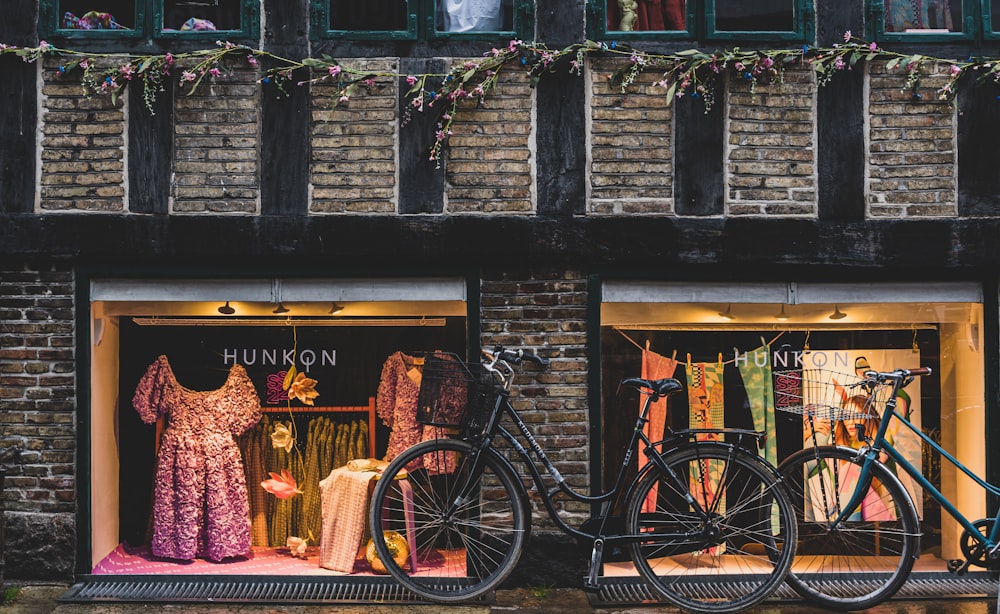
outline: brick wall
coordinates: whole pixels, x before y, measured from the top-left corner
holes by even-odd
[[[122,99],[113,104],[110,96],[83,96],[79,70],[68,77],[58,70],[60,64],[53,58],[42,63],[42,105],[40,117],[42,134],[41,173],[38,208],[44,212],[65,211],[120,212],[126,210],[125,154],[125,125]]]
[[[758,83],[752,92],[749,81],[734,79],[728,84],[728,147],[726,168],[727,184],[726,212],[731,216],[753,215],[816,216],[815,168],[816,164],[814,99],[816,87],[813,70],[807,69],[786,69],[782,78],[768,84]]]
[[[866,214],[870,217],[957,216],[957,182],[956,109],[952,104],[938,100],[937,92],[947,81],[947,65],[935,65],[923,67],[918,89],[913,90],[906,88],[905,74],[898,69],[887,72],[884,62],[870,64],[869,111],[869,153],[868,162],[870,181]]]
[[[6,577],[51,579],[69,577],[72,573],[75,547],[76,473],[74,311],[72,273],[65,266],[25,267],[0,267],[0,449],[15,447],[21,454],[8,468],[4,486]]]
[[[652,85],[663,76],[652,71],[641,73],[625,95],[618,87],[612,86],[606,76],[621,64],[608,61],[594,61],[587,76],[590,87],[590,198],[587,211],[592,214],[673,214],[673,169],[672,132],[673,110],[665,95],[666,89]]]
[[[312,186],[311,213],[396,213],[396,205],[398,124],[397,120],[398,86],[394,79],[379,78],[374,85],[345,102],[338,104],[340,87],[331,79],[312,86],[312,143],[310,179]],[[380,60],[351,64],[349,68],[363,71],[395,73],[398,69],[398,61]]]
[[[527,366],[516,377],[512,395],[512,402],[569,485],[585,493],[590,483],[588,467],[589,449],[587,387],[586,277],[578,272],[536,271],[532,273],[485,275],[482,282],[482,308],[481,339],[484,349],[498,344],[509,347],[530,349],[552,361],[547,367]],[[580,520],[589,517],[589,506],[564,500],[561,504],[569,518]],[[536,526],[552,526],[537,496],[532,494]],[[519,473],[527,478],[529,472],[522,468]]]
[[[532,151],[532,107],[533,93],[525,70],[508,69],[499,77],[495,87],[481,106],[474,100],[462,102],[463,110],[451,127],[453,132],[447,147],[445,211],[452,213],[531,213],[534,209],[533,187],[534,179],[534,167]]]
[[[173,177],[171,188],[172,212],[177,213],[230,213],[253,214],[259,212],[259,159],[258,136],[260,88],[256,82],[257,73],[242,66],[224,70],[219,77],[205,79],[193,93],[183,86],[175,99]]]

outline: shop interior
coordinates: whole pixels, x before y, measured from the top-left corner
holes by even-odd
[[[385,458],[392,431],[376,410],[375,400],[393,357],[403,356],[417,364],[427,352],[449,352],[465,358],[468,346],[466,287],[462,279],[318,282],[288,280],[186,281],[105,280],[93,283],[91,307],[91,397],[90,402],[91,574],[186,574],[323,575],[372,574],[365,552],[366,529],[323,526],[323,509],[341,492],[322,488],[319,481],[351,461]],[[213,462],[213,453],[184,455],[190,443],[216,428],[238,432],[220,434],[238,448],[237,465],[245,482],[250,519],[248,553],[232,557],[224,544],[213,559],[202,551],[171,550],[186,537],[156,524],[154,510],[161,504],[173,515],[181,506],[196,503],[215,510],[212,497],[196,502],[185,500],[186,476]],[[221,419],[201,422],[201,398],[229,389],[237,371],[242,366],[259,400],[259,418],[227,395]],[[198,424],[175,444],[165,433],[187,420],[176,407],[167,415],[156,415],[167,393],[185,395],[184,405],[194,408]],[[319,548],[324,531],[350,534],[359,542],[353,557],[332,562]],[[172,460],[173,492],[166,496],[159,467],[167,445],[177,445]],[[284,499],[261,483],[285,474],[294,477],[296,494]],[[296,374],[314,381],[304,399],[282,387],[293,364]],[[194,541],[211,545],[215,528],[208,526]],[[364,523],[364,492],[352,523]],[[159,382],[163,370],[169,382],[139,391],[140,383]],[[227,497],[232,495],[225,483],[218,486]]]
[[[855,360],[865,357],[873,369],[887,371],[897,368],[932,367],[933,375],[916,381],[907,388],[919,409],[919,427],[978,475],[985,475],[986,459],[982,309],[981,290],[974,284],[955,283],[930,291],[924,286],[781,284],[736,286],[708,284],[642,284],[615,282],[605,285],[601,316],[603,479],[608,484],[622,461],[622,448],[635,418],[639,400],[617,394],[620,378],[641,376],[645,353],[652,353],[682,383],[693,373],[713,372],[724,395],[724,406],[712,426],[755,429],[741,366],[752,365],[758,348],[767,353],[773,378],[780,378],[782,371],[813,367],[854,372]],[[962,528],[925,496],[918,484],[907,484],[921,520],[921,557],[914,569],[945,571],[948,559],[961,558]],[[979,486],[947,464],[920,450],[919,438],[914,437],[914,463],[969,519],[986,517],[986,495]],[[807,429],[802,415],[785,412],[776,406],[769,427],[776,443],[771,461],[777,463],[803,447]],[[674,428],[694,427],[687,397],[683,394],[670,398],[665,425]]]

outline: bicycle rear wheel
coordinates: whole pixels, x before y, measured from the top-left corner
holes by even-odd
[[[859,511],[835,527],[832,523],[853,494],[860,468],[857,452],[851,449],[832,446],[811,446],[797,452],[780,464],[779,471],[789,487],[798,523],[797,555],[787,579],[789,584],[809,602],[831,609],[854,610],[869,608],[890,598],[905,582],[919,553],[919,523],[911,498],[893,473],[883,464],[873,465],[873,482]]]
[[[631,545],[633,562],[640,573],[666,600],[681,608],[697,612],[731,612],[746,609],[764,600],[780,585],[793,561],[796,528],[793,509],[786,493],[772,468],[756,458],[725,444],[701,442],[666,454],[664,460],[677,479],[655,467],[643,476],[627,507],[629,534],[644,536]],[[707,521],[700,517],[690,500],[695,500],[708,515]]]
[[[529,529],[529,519],[523,487],[506,463],[492,450],[479,451],[464,441],[443,439],[421,443],[406,450],[390,464],[380,477],[373,494],[369,518],[374,552],[387,571],[403,586],[424,599],[444,603],[467,601],[480,597],[498,585],[511,573],[521,554]]]

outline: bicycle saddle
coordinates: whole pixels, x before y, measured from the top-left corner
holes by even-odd
[[[657,380],[653,380],[638,378],[626,378],[620,383],[623,385],[628,385],[633,387],[640,391],[647,390],[659,397],[665,397],[682,389],[682,385],[677,379],[671,378],[666,378]]]

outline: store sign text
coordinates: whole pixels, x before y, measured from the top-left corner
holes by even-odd
[[[803,351],[775,351],[772,355],[772,368],[787,368],[791,369],[808,368],[818,368],[853,367],[853,363],[849,363],[849,354],[845,351],[828,352],[824,351]],[[752,362],[759,367],[766,367],[766,353],[756,353],[752,356],[747,352],[740,352],[736,351],[734,361],[737,366],[748,365]]]
[[[295,349],[237,348],[228,348],[223,350],[223,362],[228,365],[238,363],[246,367],[253,366],[288,366],[293,364],[300,365],[303,371],[308,372],[312,366],[336,366],[336,349],[322,349],[318,350],[308,349],[300,350],[296,353]]]

